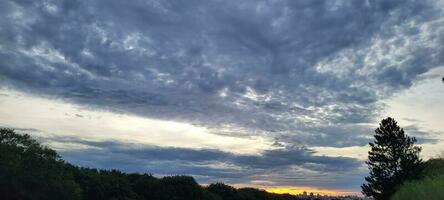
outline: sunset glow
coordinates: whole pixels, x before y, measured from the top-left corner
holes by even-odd
[[[280,194],[292,194],[294,195],[303,194],[304,190],[308,194],[312,193],[315,195],[319,194],[321,195],[338,196],[355,195],[359,195],[360,193],[348,191],[341,190],[323,189],[311,187],[278,187],[274,188],[270,188],[264,189],[268,192]]]

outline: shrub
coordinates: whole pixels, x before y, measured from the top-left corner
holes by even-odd
[[[417,200],[421,199],[434,200],[440,200],[444,199],[444,175],[441,175],[434,178],[426,177],[420,180],[408,182],[402,185],[398,191],[392,196],[391,200]]]

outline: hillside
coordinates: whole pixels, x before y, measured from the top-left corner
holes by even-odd
[[[431,159],[424,163],[424,169],[421,174],[421,179],[404,183],[394,195],[390,200],[415,200],[419,199],[436,200],[440,200],[444,199],[444,159],[440,158],[434,158],[436,159]]]

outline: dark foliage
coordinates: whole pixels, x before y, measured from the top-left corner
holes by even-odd
[[[411,180],[417,178],[420,173],[422,167],[421,160],[419,157],[420,147],[414,146],[416,139],[408,136],[404,133],[403,129],[399,127],[394,119],[389,117],[381,121],[380,127],[375,130],[375,141],[370,144],[371,149],[369,153],[367,164],[370,170],[370,175],[364,179],[368,182],[361,186],[364,194],[372,197],[376,200],[387,200],[404,181]]]
[[[40,145],[28,135],[19,135],[10,129],[0,129],[0,191],[2,199],[81,199],[81,191],[79,186],[75,181],[71,169],[60,158],[55,151]]]
[[[431,177],[430,178],[436,177],[442,175],[444,175],[444,158],[433,158],[423,163],[423,169],[421,173],[421,178]]]
[[[128,174],[115,170],[101,170],[77,167],[63,161],[55,151],[41,145],[27,135],[16,134],[12,129],[0,129],[0,199],[11,200],[50,200],[55,199],[74,200],[78,199],[91,200],[204,200],[281,200],[298,199],[294,196],[268,193],[262,190],[247,188],[237,189],[222,183],[212,184],[206,187],[201,186],[190,176],[175,176],[156,178],[149,174]]]
[[[401,186],[391,198],[391,200],[417,200],[421,199],[430,200],[440,200],[444,199],[444,158],[433,158],[423,163],[423,169],[418,180],[404,182]]]
[[[287,194],[275,194],[269,193],[265,191],[256,189],[254,188],[245,188],[237,189],[231,186],[227,185],[223,183],[217,183],[213,184],[210,184],[207,188],[207,190],[224,200],[257,200],[261,199],[274,200],[288,200],[293,199],[291,200],[299,199],[295,197],[295,196]]]

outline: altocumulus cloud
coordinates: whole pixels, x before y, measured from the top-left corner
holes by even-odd
[[[216,134],[244,137],[258,136],[272,138],[283,150],[267,150],[261,156],[243,157],[217,151],[191,152],[198,157],[204,158],[208,155],[235,169],[247,167],[258,170],[276,169],[287,166],[287,172],[303,174],[302,170],[310,168],[323,172],[326,168],[358,169],[353,160],[339,158],[317,157],[309,150],[294,145],[341,147],[365,145],[375,118],[383,107],[379,100],[390,97],[395,91],[409,88],[417,77],[444,63],[444,22],[442,2],[432,0],[418,1],[408,0],[380,1],[228,1],[116,1],[0,1],[0,83],[5,87],[101,109],[152,118],[190,123],[206,127]],[[136,153],[132,162],[162,158],[143,157]],[[217,173],[236,173],[227,169],[213,171]],[[142,149],[140,154],[149,154],[154,149]],[[72,151],[71,156],[88,155]],[[179,151],[178,149],[167,149],[162,152]],[[189,170],[198,170],[201,164]],[[250,177],[246,171],[241,177]],[[271,181],[273,177],[261,177]],[[273,160],[270,164],[265,159]],[[186,157],[190,161],[195,159]]]

